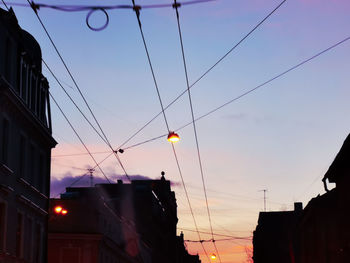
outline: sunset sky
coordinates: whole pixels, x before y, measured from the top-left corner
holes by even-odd
[[[292,210],[294,202],[299,201],[306,205],[311,198],[324,193],[321,180],[350,130],[350,40],[338,46],[279,78],[196,122],[203,169],[214,233],[247,239],[219,240],[229,238],[217,236],[217,245],[222,262],[246,263],[246,250],[251,247],[252,232],[256,226],[259,213],[264,207],[262,190],[267,188],[267,210]],[[118,147],[161,110],[134,11],[130,10],[108,10],[109,24],[105,30],[98,32],[90,30],[85,23],[87,12],[64,12],[42,8],[38,12],[114,148]],[[195,117],[199,117],[350,36],[350,0],[288,0],[253,33],[191,89]],[[282,1],[270,0],[219,0],[212,2],[183,6],[179,10],[190,85],[194,82],[240,40]],[[176,21],[175,11],[170,8],[141,10],[141,21],[163,102],[166,106],[186,88],[186,84]],[[128,174],[137,178],[159,178],[162,170],[166,172],[165,177],[172,181],[178,204],[179,232],[183,230],[186,240],[198,240],[193,221],[170,144],[164,137],[126,150],[119,156]],[[52,101],[53,135],[58,144],[52,153],[52,168],[53,196],[61,192],[73,181],[95,165]],[[190,125],[178,132],[182,140],[175,146],[193,210],[201,232],[210,231],[194,136],[193,127]],[[41,46],[43,58],[54,71],[70,94],[90,119],[88,111],[30,7],[14,7],[20,26],[34,36]],[[110,150],[80,115],[44,66],[43,73],[49,80],[51,92],[98,161],[104,160]],[[172,131],[192,121],[188,95],[186,94],[165,112]],[[164,119],[160,116],[123,147],[127,147],[167,133]],[[113,155],[100,165],[107,176],[115,180],[124,174]],[[131,0],[103,1],[84,0],[73,4],[131,4]],[[208,262],[199,244],[188,242],[189,252],[199,253],[203,263]],[[90,16],[90,24],[98,26],[103,24],[105,17],[101,11]],[[172,3],[172,0],[137,0],[136,4]],[[72,1],[56,1],[40,0],[40,3],[72,4]],[[215,253],[212,243],[204,243],[208,253]],[[96,168],[95,183],[103,180],[101,172]],[[88,177],[80,181],[80,186],[89,186]],[[210,235],[202,233],[202,239],[211,239]],[[23,0],[16,0],[16,3],[27,3]]]

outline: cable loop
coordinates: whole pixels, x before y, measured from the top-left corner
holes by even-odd
[[[88,13],[86,17],[86,23],[89,29],[93,31],[101,31],[105,29],[108,26],[109,22],[109,18],[108,14],[105,9],[101,8],[92,8]],[[106,17],[106,22],[100,27],[92,27],[89,22],[90,17],[94,12],[99,11],[99,10],[103,12]]]

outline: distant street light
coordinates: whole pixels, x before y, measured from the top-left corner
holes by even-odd
[[[65,215],[69,212],[61,206],[57,205],[59,206],[55,206],[54,208],[54,212],[57,214]]]
[[[211,255],[211,259],[215,260],[216,258],[216,254],[212,253]]]
[[[67,210],[63,209],[61,213],[63,215],[65,215],[69,212]]]
[[[169,132],[167,140],[170,142],[174,143],[179,141],[180,139],[179,135],[177,133],[170,131],[172,132]]]
[[[54,209],[55,213],[57,214],[61,213],[63,208],[60,206],[56,206]]]

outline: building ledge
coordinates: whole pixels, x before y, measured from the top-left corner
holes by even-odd
[[[30,200],[24,196],[22,195],[17,195],[18,200],[22,203],[28,206],[34,210],[38,212],[43,215],[48,215],[48,213],[43,209],[39,206],[34,203]]]
[[[48,197],[39,191],[36,187],[32,185],[24,179],[22,178],[18,178],[18,181],[23,184],[23,185],[39,195],[43,198],[47,200],[48,198]]]
[[[7,166],[4,164],[0,164],[0,173],[5,175],[8,176],[13,175],[14,172]]]
[[[2,184],[0,184],[0,191],[6,195],[7,195],[14,191],[14,189],[9,186]]]

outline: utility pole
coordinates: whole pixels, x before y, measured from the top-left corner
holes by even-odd
[[[90,187],[93,187],[93,172],[96,170],[92,168],[89,168],[88,171],[90,174]]]

